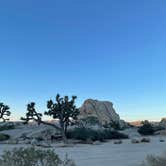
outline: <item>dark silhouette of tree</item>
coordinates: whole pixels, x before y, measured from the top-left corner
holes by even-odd
[[[59,94],[57,94],[55,102],[52,101],[54,100],[49,100],[47,103],[48,112],[47,110],[44,114],[50,116],[54,119],[58,121],[58,124],[52,123],[47,122],[42,120],[42,114],[37,112],[35,108],[35,103],[33,102],[27,105],[27,111],[26,116],[24,119],[23,117],[20,119],[24,121],[24,123],[28,123],[31,119],[32,120],[36,121],[39,125],[42,124],[48,125],[53,127],[61,132],[63,140],[66,144],[67,141],[66,136],[68,126],[72,124],[73,121],[77,120],[77,117],[79,113],[79,110],[76,108],[75,101],[77,97],[75,96],[74,95],[70,101],[68,96],[66,96],[63,98],[61,98]]]
[[[12,113],[8,110],[10,109],[9,106],[5,105],[4,103],[0,103],[0,121],[2,119],[4,122],[10,119],[8,118],[11,114]]]

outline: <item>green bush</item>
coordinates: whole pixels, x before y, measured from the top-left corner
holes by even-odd
[[[92,139],[94,141],[100,139],[102,140],[102,137],[99,138],[98,132],[95,130],[88,128],[84,128],[85,127],[81,128],[76,128],[72,130],[69,130],[67,133],[67,138],[72,139],[74,139],[86,141],[88,139]]]
[[[71,159],[66,158],[65,161],[62,161],[56,153],[52,150],[38,150],[33,147],[29,147],[31,148],[16,148],[11,151],[8,151],[4,152],[4,153],[0,159],[0,166],[37,166],[74,166],[74,164]]]
[[[0,131],[9,130],[14,129],[15,128],[14,124],[10,124],[6,123],[8,124],[0,125]]]
[[[166,155],[164,156],[157,156],[149,155],[148,157],[147,155],[146,161],[141,165],[144,166],[166,166]]]
[[[80,121],[77,121],[76,126],[82,128],[84,127],[87,128],[90,126],[96,126],[94,125],[100,126],[101,126],[101,125],[97,117],[91,116],[84,118],[78,120]]]
[[[121,133],[117,131],[104,130],[104,138],[107,139],[128,139],[129,138],[128,135]]]
[[[88,128],[76,128],[72,130],[69,130],[67,134],[67,138],[72,139],[81,140],[85,141],[89,139],[93,141],[103,141],[107,139],[124,139],[128,138],[128,136],[122,133],[120,133],[116,131],[112,131],[108,129],[100,130],[96,130]]]
[[[10,137],[10,136],[6,134],[0,133],[0,141],[4,141],[9,139]]]
[[[159,126],[155,126],[153,127],[154,131],[155,132],[163,130],[165,130],[165,127],[158,125]]]
[[[138,129],[138,132],[142,135],[153,135],[155,131],[152,125],[147,121],[146,121],[142,123],[144,124]]]
[[[88,117],[83,119],[81,119],[81,120],[86,123],[90,125],[95,125],[100,123],[97,117],[91,116]]]
[[[115,129],[116,130],[121,130],[120,124],[113,121],[109,123],[105,123],[103,126],[103,127],[108,129],[111,128]]]

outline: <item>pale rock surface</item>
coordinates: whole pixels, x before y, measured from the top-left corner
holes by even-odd
[[[111,122],[114,122],[119,124],[120,120],[120,118],[118,114],[116,113],[114,108],[113,107],[113,103],[108,101],[100,101],[91,99],[87,99],[89,100],[86,100],[83,104],[80,109],[80,116],[86,118],[84,117],[92,116],[97,117],[99,120],[101,124],[106,124],[107,122],[107,124]]]
[[[131,143],[136,144],[136,143],[140,143],[140,142],[139,138],[132,138],[131,141]]]
[[[59,132],[57,130],[50,126],[42,125],[43,124],[39,125],[35,125],[27,124],[29,125],[24,125],[17,127],[14,129],[10,130],[0,131],[0,133],[4,133],[5,134],[10,135],[11,139],[14,140],[23,141],[27,140],[38,139],[40,138],[44,140],[49,140],[51,139],[51,135],[55,135]]]
[[[137,130],[139,129],[135,127],[131,128],[128,128],[120,132],[127,135],[128,135],[130,139],[135,138],[140,138],[141,136],[138,132]]]

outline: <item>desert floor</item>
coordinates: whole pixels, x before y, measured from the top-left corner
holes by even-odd
[[[106,143],[102,143],[101,145],[86,145],[78,144],[73,146],[75,147],[60,147],[60,145],[56,144],[52,144],[52,146],[56,153],[58,153],[63,159],[67,153],[69,157],[75,160],[77,166],[139,166],[144,159],[145,159],[147,155],[152,154],[159,155],[165,152],[166,152],[166,142],[161,143],[158,136],[156,136],[151,138],[151,142],[150,143],[146,143],[132,144],[130,140],[123,140],[123,144],[115,144],[111,141]],[[16,145],[0,144],[0,154],[2,154],[3,150],[8,150],[15,147],[22,146],[26,146],[24,145]]]

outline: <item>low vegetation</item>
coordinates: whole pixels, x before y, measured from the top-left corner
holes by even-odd
[[[122,130],[122,127],[121,129],[120,124],[113,121],[112,122],[104,124],[104,126],[102,127],[107,128],[112,128],[116,130]]]
[[[144,161],[144,163],[140,166],[166,166],[166,154],[162,156],[155,156],[151,155],[147,156],[146,161]]]
[[[138,130],[138,132],[142,135],[153,135],[155,131],[153,126],[152,125],[149,121],[145,121],[141,123],[143,124]]]
[[[165,130],[165,127],[158,125],[156,126],[154,126],[153,129],[155,132],[163,130]]]
[[[79,119],[79,121],[75,124],[80,127],[86,127],[84,128],[91,126],[96,126],[94,125],[100,126],[100,123],[98,118],[93,116],[90,116],[85,118]]]
[[[0,133],[0,141],[5,141],[11,138],[10,137],[10,136],[6,134]]]
[[[67,132],[67,138],[72,139],[80,140],[85,141],[91,139],[89,140],[96,141],[103,141],[109,139],[127,139],[128,137],[128,136],[122,133],[116,131],[112,131],[109,129],[100,130],[96,130],[89,128],[78,128],[77,126],[77,128],[70,130]]]
[[[17,148],[10,151],[8,151],[4,152],[0,159],[0,166],[75,166],[75,164],[73,160],[69,159],[66,156],[65,160],[61,160],[57,154],[52,150],[43,150],[35,149],[34,147],[30,147],[30,148]]]
[[[0,125],[0,131],[9,130],[10,130],[15,128],[14,124],[2,124],[4,125]]]

